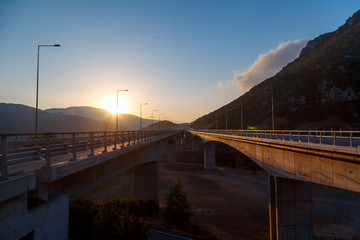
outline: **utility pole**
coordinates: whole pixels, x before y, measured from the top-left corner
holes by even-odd
[[[218,128],[218,115],[216,113],[216,131]]]
[[[228,130],[228,108],[226,108],[226,130]]]
[[[241,105],[241,130],[243,130],[243,111],[242,102]]]
[[[273,96],[273,91],[271,96],[272,106],[272,130],[275,130],[274,123],[274,111]]]

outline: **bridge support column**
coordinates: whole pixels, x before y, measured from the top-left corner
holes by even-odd
[[[180,137],[176,137],[176,150],[180,150],[182,147],[181,138]]]
[[[170,164],[176,164],[176,145],[175,141],[171,140],[172,141],[168,142],[166,151],[166,155],[167,163]]]
[[[200,138],[196,137],[193,139],[193,150],[196,151],[202,151],[203,144]]]
[[[306,182],[295,180],[278,177],[276,177],[269,175],[269,200],[270,234],[270,240],[280,239],[278,240],[287,239],[313,239],[313,224],[312,201],[312,195],[311,184]]]
[[[135,169],[135,196],[140,200],[144,201],[151,200],[155,199],[158,203],[159,199],[159,163],[157,162],[150,162],[137,166]]]
[[[204,168],[207,169],[215,169],[216,167],[215,147],[215,143],[213,142],[207,142],[206,144],[205,142],[204,153]]]

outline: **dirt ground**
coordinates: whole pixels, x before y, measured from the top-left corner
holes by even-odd
[[[193,223],[211,232],[217,232],[235,239],[269,239],[268,201],[267,172],[222,167],[212,170],[205,170],[201,163],[203,153],[186,150],[177,153],[177,165],[170,165],[164,162],[160,163],[160,206],[164,206],[166,195],[171,187],[180,179],[190,198],[195,213],[192,219]],[[317,185],[313,184],[314,233],[317,239],[360,239],[360,194]],[[102,200],[114,198],[115,196],[128,197],[134,196],[134,174],[131,170],[102,185],[86,195],[95,200]]]

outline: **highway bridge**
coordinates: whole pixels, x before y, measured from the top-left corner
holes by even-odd
[[[313,239],[313,233],[312,196],[311,183],[321,184],[357,192],[360,192],[360,145],[359,132],[312,131],[212,131],[190,131],[193,136],[195,149],[204,149],[204,168],[211,169],[216,167],[215,150],[215,142],[222,142],[240,151],[265,170],[269,175],[268,183],[269,189],[269,207],[270,233],[271,239]]]
[[[69,202],[81,196],[95,187],[115,176],[130,169],[134,169],[135,177],[135,196],[141,200],[147,200],[154,199],[158,201],[159,195],[159,164],[160,157],[166,148],[167,160],[175,164],[176,145],[179,145],[183,131],[128,131],[124,132],[82,132],[60,133],[32,133],[0,134],[1,139],[0,212],[0,239],[68,239],[68,228]]]
[[[0,134],[1,139],[0,214],[0,239],[67,239],[68,207],[70,202],[103,182],[131,168],[135,168],[135,195],[141,200],[158,199],[159,166],[158,162],[165,149],[168,163],[176,164],[176,151],[180,146],[183,138],[192,138],[194,150],[204,150],[204,168],[209,169],[216,168],[215,149],[215,142],[222,142],[240,151],[269,173],[269,211],[271,239],[313,239],[312,195],[310,182],[360,192],[360,132],[310,131],[249,131],[189,130],[188,132],[178,131],[148,131],[108,132]]]

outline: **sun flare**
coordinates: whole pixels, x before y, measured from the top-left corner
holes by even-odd
[[[115,115],[117,112],[117,97],[115,96],[109,96],[104,99],[100,107],[108,111],[112,114]],[[129,113],[129,105],[127,99],[123,98],[124,97],[119,97],[118,106],[118,113]]]

